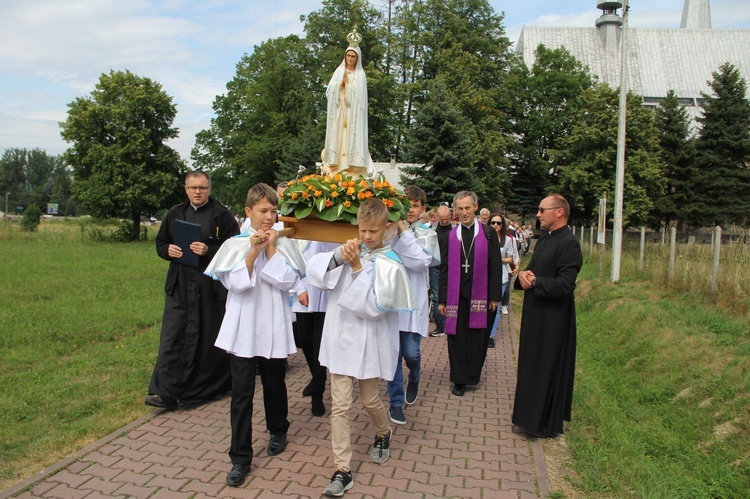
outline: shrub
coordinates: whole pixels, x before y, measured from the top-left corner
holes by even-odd
[[[24,231],[31,232],[36,232],[40,223],[42,213],[38,206],[32,204],[25,210],[21,222],[21,226]]]

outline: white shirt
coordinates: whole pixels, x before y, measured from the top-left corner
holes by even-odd
[[[277,252],[271,259],[267,259],[265,251],[257,257],[254,265],[252,275],[249,275],[244,259],[231,271],[216,274],[220,281],[229,291],[226,306],[226,312],[215,345],[233,355],[248,358],[258,356],[266,358],[284,358],[297,351],[292,331],[292,319],[289,304],[289,290],[298,283],[299,276],[287,263],[286,259]]]

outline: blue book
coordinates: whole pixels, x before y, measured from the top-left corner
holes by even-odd
[[[199,261],[200,257],[190,249],[190,244],[194,242],[201,242],[201,226],[202,225],[177,219],[174,225],[174,244],[181,248],[183,256],[175,261],[180,263],[194,267],[199,267]]]

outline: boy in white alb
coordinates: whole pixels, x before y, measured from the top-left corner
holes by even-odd
[[[370,198],[361,204],[357,216],[360,240],[354,239],[348,241],[335,251],[316,254],[307,263],[307,284],[331,290],[320,349],[320,363],[328,368],[331,376],[332,407],[331,412],[332,446],[336,470],[323,494],[330,496],[341,496],[354,485],[349,465],[352,456],[349,414],[353,400],[353,382],[358,379],[361,400],[372,421],[377,436],[369,457],[373,463],[379,464],[388,460],[391,434],[386,411],[379,394],[379,378],[390,380],[395,372],[399,348],[398,323],[398,311],[415,309],[415,303],[404,267],[398,258],[383,241],[391,224],[388,220],[388,210],[381,200]]]
[[[387,386],[390,403],[389,413],[391,422],[402,425],[407,423],[403,410],[404,402],[409,405],[414,404],[418,398],[421,367],[421,338],[428,336],[429,320],[429,268],[440,264],[440,253],[436,231],[421,222],[420,217],[425,213],[426,195],[424,191],[415,185],[405,187],[404,192],[411,203],[406,222],[400,220],[398,228],[398,235],[391,243],[392,248],[402,261],[406,270],[418,307],[414,312],[399,312],[400,351],[394,376]],[[406,392],[404,388],[402,357],[409,369],[408,381]]]
[[[262,385],[267,429],[271,436],[266,452],[271,456],[281,453],[286,445],[288,407],[285,380],[285,361],[288,355],[296,351],[292,329],[291,311],[289,305],[289,290],[299,282],[300,274],[304,275],[304,259],[296,245],[272,229],[276,216],[278,198],[275,190],[263,183],[254,185],[248,192],[245,212],[251,223],[247,231],[225,242],[206,270],[206,274],[220,281],[228,290],[226,312],[215,345],[229,353],[232,382],[231,419],[232,431],[229,454],[233,466],[226,479],[227,484],[235,487],[241,485],[250,469],[253,456],[252,441],[252,418],[256,371],[259,366]]]
[[[302,393],[303,397],[311,397],[311,410],[313,415],[322,417],[325,413],[325,407],[323,403],[327,374],[326,367],[320,364],[319,355],[326,310],[328,305],[329,291],[324,291],[313,286],[308,286],[304,278],[293,291],[297,295],[291,308],[296,317],[296,326],[295,337],[297,345],[303,352],[311,375],[311,380],[305,387]],[[335,250],[339,245],[334,243],[315,241],[301,241],[297,241],[305,244],[301,246],[302,253],[307,260],[316,254]]]

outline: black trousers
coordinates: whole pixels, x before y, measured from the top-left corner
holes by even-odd
[[[230,364],[232,380],[232,394],[230,415],[231,427],[231,440],[229,454],[232,464],[251,464],[253,456],[252,441],[252,427],[253,401],[256,379],[256,369],[259,369],[263,390],[263,397],[267,430],[271,434],[286,434],[290,424],[287,418],[288,410],[287,391],[285,381],[285,359],[267,359],[262,357],[244,358],[230,355]]]
[[[312,397],[322,397],[324,393],[327,375],[327,371],[325,367],[320,365],[319,358],[319,354],[325,317],[325,312],[317,312],[300,313],[296,313],[296,344],[302,350],[307,362],[309,370],[312,376]]]

